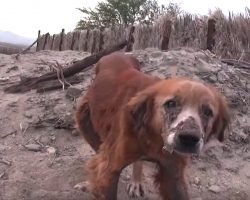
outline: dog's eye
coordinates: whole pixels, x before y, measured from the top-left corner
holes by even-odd
[[[213,111],[212,110],[209,106],[205,105],[207,106],[203,106],[202,109],[203,114],[207,117],[213,117]]]
[[[174,100],[170,100],[166,102],[165,103],[164,105],[168,108],[173,108],[177,106],[177,102]]]

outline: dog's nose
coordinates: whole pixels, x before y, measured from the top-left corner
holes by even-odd
[[[200,138],[196,135],[198,134],[192,133],[183,133],[182,135],[182,133],[178,135],[178,138],[181,145],[184,146],[191,147],[197,145],[200,140]]]

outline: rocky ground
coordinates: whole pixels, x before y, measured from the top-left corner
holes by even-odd
[[[32,91],[21,94],[8,94],[3,92],[3,88],[23,77],[41,75],[51,70],[48,65],[57,61],[60,65],[65,66],[75,60],[80,60],[89,53],[68,51],[60,52],[42,51],[21,55],[17,61],[13,56],[0,54],[0,200],[83,200],[89,200],[88,194],[74,189],[73,186],[79,182],[85,180],[84,162],[94,153],[81,137],[74,130],[72,115],[79,95],[85,91],[93,76],[93,69],[89,68],[81,73],[82,83],[74,86],[64,91],[62,89],[43,93]],[[155,49],[145,49],[147,50],[131,52],[142,62],[142,69],[147,73],[165,78],[173,76],[187,76],[207,82],[219,87],[226,96],[230,104],[232,120],[231,125],[227,133],[225,142],[221,144],[215,141],[211,141],[200,157],[194,157],[188,170],[191,198],[197,200],[250,200],[250,117],[249,113],[250,97],[250,70],[231,67],[219,62],[218,58],[208,52],[200,51],[195,51],[191,49],[178,49],[167,52],[161,52]],[[144,173],[144,181],[147,191],[147,200],[159,199],[155,193],[155,188],[152,184],[151,176],[153,172],[152,164],[147,164]],[[124,200],[128,199],[125,189],[131,173],[131,166],[123,171],[119,186],[119,199]]]

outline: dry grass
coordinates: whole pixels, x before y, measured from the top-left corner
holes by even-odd
[[[153,25],[144,25],[140,24],[136,25],[135,31],[134,34],[135,42],[133,47],[135,50],[140,49],[144,49],[150,47],[160,48],[161,36],[161,24],[163,23],[164,17],[162,17],[161,20],[155,21],[157,22]]]
[[[203,16],[192,15],[187,13],[188,14],[179,15],[173,22],[173,26],[171,34],[169,47],[172,48],[185,46],[189,47],[193,47],[197,48],[202,49],[206,48],[206,44],[207,24],[207,17]]]
[[[214,49],[215,53],[223,57],[230,58],[239,59],[241,56],[241,59],[246,60],[250,60],[250,11],[247,7],[246,10],[245,14],[240,14],[236,15],[232,13],[229,13],[229,17],[228,18],[224,16],[222,12],[218,10],[212,15],[217,21],[216,28],[217,32],[216,37],[216,44]]]

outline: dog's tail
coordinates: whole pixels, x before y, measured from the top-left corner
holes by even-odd
[[[98,151],[101,144],[101,142],[100,138],[98,134],[95,130],[92,123],[91,119],[91,115],[88,102],[86,98],[85,97],[82,101],[75,114],[75,120],[77,127],[78,131],[83,135],[85,139],[89,144],[96,152]]]

